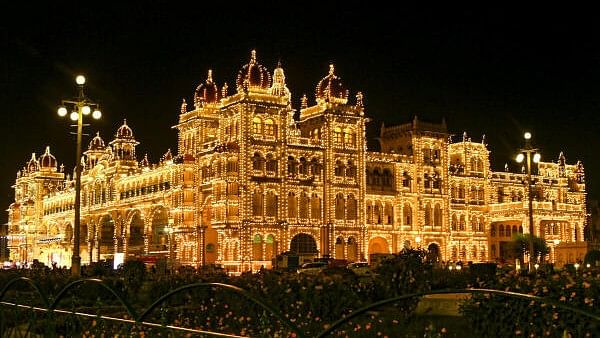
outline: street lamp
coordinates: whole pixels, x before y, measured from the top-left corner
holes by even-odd
[[[521,149],[519,154],[516,156],[516,160],[519,164],[526,160],[527,180],[528,202],[529,242],[529,249],[530,257],[528,265],[530,273],[532,271],[535,257],[533,237],[534,233],[532,195],[531,182],[532,184],[531,175],[532,160],[535,164],[541,160],[541,154],[537,153],[537,149],[533,148],[531,144],[531,140],[532,134],[529,132],[524,132],[525,146]]]
[[[80,245],[80,211],[81,198],[80,194],[81,190],[81,155],[82,157],[81,145],[82,139],[83,117],[91,114],[94,119],[101,118],[100,105],[91,101],[85,96],[84,90],[86,79],[83,75],[78,75],[75,80],[78,88],[78,96],[72,100],[62,100],[57,112],[60,117],[65,117],[70,109],[71,111],[69,116],[71,120],[77,122],[77,137],[75,167],[75,194],[74,217],[74,238],[71,267],[71,274],[76,277],[80,276],[81,268]]]

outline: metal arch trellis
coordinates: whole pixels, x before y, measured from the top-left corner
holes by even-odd
[[[245,290],[237,286],[221,283],[197,283],[183,286],[167,293],[154,302],[145,310],[139,316],[135,310],[119,293],[109,286],[101,279],[90,278],[77,280],[70,283],[61,290],[51,304],[46,296],[36,283],[32,279],[25,277],[19,277],[9,281],[0,292],[0,305],[12,306],[49,313],[54,313],[71,314],[84,317],[91,317],[134,325],[148,326],[155,327],[164,328],[218,337],[241,337],[234,335],[206,331],[143,321],[152,311],[166,300],[175,295],[187,290],[197,288],[222,288],[236,293],[244,297],[265,310],[277,319],[299,338],[305,338],[304,334],[288,319],[269,305],[261,301]],[[99,316],[86,313],[56,309],[57,306],[60,302],[71,289],[81,284],[90,282],[98,284],[111,293],[121,304],[126,309],[128,314],[132,319],[126,319],[107,316]],[[25,282],[31,286],[37,293],[41,299],[45,307],[44,308],[21,304],[3,302],[4,297],[11,287],[18,282]]]
[[[221,288],[241,295],[272,315],[299,338],[305,337],[304,333],[288,319],[269,305],[261,301],[245,290],[237,286],[221,283],[197,283],[183,286],[169,292],[158,299],[139,315],[131,305],[116,291],[99,279],[90,278],[77,280],[70,283],[61,290],[51,304],[45,294],[32,279],[25,277],[19,277],[9,281],[0,292],[0,306],[10,306],[42,312],[50,314],[54,313],[69,314],[82,317],[95,318],[139,326],[146,326],[217,337],[242,337],[236,335],[220,333],[143,321],[157,307],[173,296],[187,290],[198,288]],[[471,289],[453,289],[435,290],[408,294],[383,300],[363,307],[345,316],[329,326],[316,337],[320,338],[325,337],[333,333],[338,328],[352,319],[378,307],[404,300],[428,295],[447,294],[493,294],[548,304],[583,316],[600,323],[600,316],[555,300],[532,295],[499,290],[469,288]],[[95,315],[87,313],[57,309],[56,308],[60,301],[73,287],[84,283],[94,283],[99,284],[117,298],[132,319],[128,319]],[[7,292],[18,282],[24,282],[34,289],[42,301],[44,308],[24,304],[8,303],[3,300]]]

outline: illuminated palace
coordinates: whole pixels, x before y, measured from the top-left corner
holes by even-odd
[[[489,152],[485,140],[473,141],[466,133],[453,142],[445,123],[426,123],[415,118],[407,124],[380,127],[380,153],[366,149],[363,95],[359,92],[352,98],[331,64],[328,74],[316,84],[316,101],[312,106],[304,95],[296,118],[283,69],[279,64],[272,73],[259,63],[253,50],[249,62],[239,70],[234,88],[216,86],[212,73],[195,90],[192,110],[184,100],[179,111],[177,152],[167,151],[158,163],[150,163],[147,156],[138,157],[134,130],[125,121],[108,144],[98,134],[91,140],[83,159],[80,243],[82,263],[112,258],[117,252],[129,257],[148,255],[168,257],[180,265],[222,264],[233,272],[271,266],[273,257],[286,251],[307,256],[325,256],[352,261],[368,259],[371,253],[393,253],[408,247],[428,248],[443,260],[490,261],[507,256],[506,245],[514,233],[528,232],[528,202],[531,195],[535,235],[545,238],[551,250],[550,260],[574,261],[581,256],[558,257],[556,247],[582,244],[586,200],[583,164],[568,165],[562,152],[556,162],[540,162],[533,166],[533,184],[529,188],[525,172],[490,171]],[[14,185],[15,201],[8,207],[9,245],[12,260],[24,262],[36,259],[47,264],[69,265],[73,244],[74,182],[47,148],[38,158],[35,153],[18,174]]]

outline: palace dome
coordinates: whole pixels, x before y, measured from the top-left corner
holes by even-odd
[[[212,70],[208,70],[208,75],[206,81],[198,86],[195,91],[194,98],[194,103],[197,109],[199,107],[204,103],[216,103],[219,99],[219,95],[220,93],[217,86],[213,81],[212,76]]]
[[[334,74],[334,66],[332,63],[329,67],[329,74],[321,80],[319,82],[316,87],[316,95],[317,101],[326,101],[324,102],[332,101],[342,103],[346,103],[348,96],[348,90],[344,86],[340,78]]]
[[[55,157],[50,153],[50,148],[51,147],[47,146],[44,154],[40,157],[39,162],[42,169],[52,169],[56,170],[57,165],[57,161]]]
[[[39,170],[39,163],[36,157],[35,153],[32,153],[31,159],[28,162],[26,166],[28,172],[34,172]]]
[[[97,132],[96,136],[92,139],[88,147],[88,150],[103,150],[106,148],[103,139],[99,136],[99,132]]]
[[[126,120],[125,119],[123,125],[119,127],[116,134],[116,138],[121,139],[132,139],[133,137],[133,133],[130,127],[126,124]]]
[[[269,88],[271,84],[271,76],[267,68],[257,63],[256,56],[256,51],[252,50],[251,54],[251,58],[248,64],[245,65],[239,70],[236,82],[238,92],[246,88],[251,89],[263,89],[265,90]]]

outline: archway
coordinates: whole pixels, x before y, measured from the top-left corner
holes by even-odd
[[[348,247],[347,248],[347,259],[350,261],[357,261],[358,259],[358,244],[355,238],[353,237],[349,237],[347,243]]]
[[[164,251],[168,250],[168,214],[167,209],[163,207],[157,208],[153,214],[151,225],[151,232],[150,251]]]
[[[344,259],[344,240],[342,237],[338,237],[336,240],[335,247],[335,259]]]
[[[301,233],[294,236],[291,241],[290,246],[290,252],[300,255],[317,255],[318,253],[316,242],[313,236],[307,234]]]
[[[99,224],[100,228],[100,234],[99,243],[100,255],[105,254],[114,254],[114,247],[115,225],[114,221],[111,216],[107,214],[102,217]]]
[[[388,243],[386,239],[382,237],[373,237],[369,242],[369,255],[378,253],[389,254],[390,252]]]
[[[128,235],[127,250],[129,255],[136,255],[144,253],[144,224],[140,214],[140,212],[136,212],[131,219],[128,231]]]
[[[65,228],[65,231],[63,240],[67,242],[71,242],[73,238],[73,226],[72,228],[71,224],[67,224]]]
[[[437,243],[432,243],[428,245],[427,260],[428,260],[433,263],[438,263],[440,260],[440,249]]]

